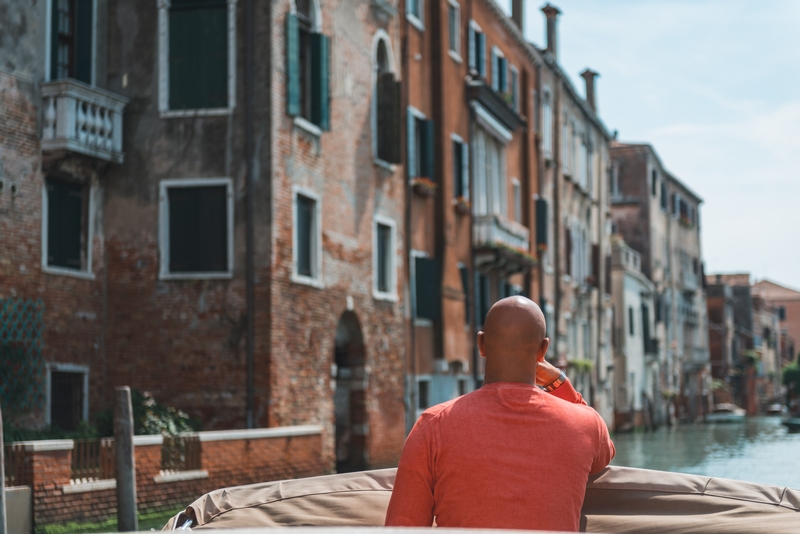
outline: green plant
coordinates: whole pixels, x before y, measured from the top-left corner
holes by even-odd
[[[726,391],[730,390],[730,386],[722,379],[716,378],[712,380],[711,387],[712,391]]]
[[[116,518],[107,519],[107,520],[92,522],[69,522],[62,524],[52,524],[37,526],[34,530],[35,534],[65,534],[117,532],[118,528]],[[146,531],[152,529],[160,530],[169,520],[171,517],[184,510],[184,507],[167,511],[139,513],[138,515],[139,531]]]
[[[143,392],[131,389],[131,400],[134,424],[134,434],[139,435],[150,435],[157,434],[174,436],[184,432],[199,431],[202,425],[200,421],[190,417],[184,412],[173,407],[161,404],[148,392]],[[95,418],[99,436],[113,436],[113,412],[109,410],[98,414]]]
[[[569,366],[573,368],[578,372],[588,372],[592,370],[594,366],[594,362],[590,360],[586,359],[578,359],[574,360],[569,360],[568,362]]]

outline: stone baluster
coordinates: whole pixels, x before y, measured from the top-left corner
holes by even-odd
[[[104,148],[109,151],[113,149],[113,124],[111,118],[111,109],[105,108],[103,116],[104,116],[105,136],[105,143]]]
[[[87,115],[84,109],[84,102],[77,102],[76,128],[78,141],[82,143],[86,143],[88,138],[87,129],[88,131],[87,122]]]
[[[53,139],[55,135],[56,120],[55,97],[49,97],[47,100],[44,118],[44,122],[43,139]]]

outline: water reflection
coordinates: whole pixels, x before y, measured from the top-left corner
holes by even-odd
[[[800,452],[800,434],[789,434],[778,417],[752,417],[741,423],[683,425],[672,428],[662,428],[654,432],[643,432],[614,435],[614,441],[618,452],[611,465],[626,466],[680,472],[735,479],[800,489],[800,471],[797,467],[797,459]]]

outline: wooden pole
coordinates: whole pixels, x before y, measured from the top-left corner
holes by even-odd
[[[116,456],[116,482],[118,531],[123,532],[138,531],[135,462],[133,442],[133,418],[130,388],[126,386],[116,387],[116,396],[114,424],[114,433]]]
[[[6,507],[5,482],[5,477],[4,468],[5,464],[4,459],[5,447],[3,439],[3,430],[2,409],[0,409],[0,534],[6,534],[7,530]]]

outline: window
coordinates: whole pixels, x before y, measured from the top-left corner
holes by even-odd
[[[651,173],[651,193],[653,197],[656,197],[658,193],[658,174],[656,169],[653,169]]]
[[[49,387],[48,396],[47,423],[64,431],[77,431],[80,421],[88,420],[88,374],[89,370],[87,366],[67,364],[48,364],[47,370]]]
[[[611,169],[610,192],[612,199],[619,198],[621,195],[619,184],[619,164],[613,163]]]
[[[373,148],[376,159],[386,163],[401,163],[400,141],[401,100],[400,83],[395,78],[393,71],[393,63],[389,38],[385,31],[379,30],[375,35],[373,64],[375,84],[371,109],[372,114],[373,140]]]
[[[667,185],[665,181],[662,181],[660,186],[661,192],[660,202],[662,211],[667,212],[668,210],[668,198]]]
[[[565,112],[562,127],[562,138],[561,142],[563,155],[562,156],[562,161],[563,173],[569,175],[571,174],[571,161],[572,157],[571,145],[572,138],[570,130],[568,115]]]
[[[407,20],[420,31],[424,30],[424,0],[406,0],[406,12]]]
[[[423,410],[427,409],[430,405],[430,380],[426,379],[418,378],[417,382],[418,386],[418,409]]]
[[[465,324],[470,325],[470,299],[469,276],[469,268],[464,264],[459,262],[459,273],[461,278],[462,288],[464,295],[464,310]]]
[[[496,47],[493,47],[492,52],[492,89],[505,95],[508,91],[508,68],[507,61],[500,50]]]
[[[320,204],[319,199],[314,193],[296,188],[294,198],[294,222],[293,251],[294,265],[292,281],[318,286],[321,282],[321,235]]]
[[[551,158],[553,146],[552,142],[553,136],[552,127],[553,129],[553,112],[552,108],[551,95],[548,89],[545,88],[543,102],[543,111],[542,115],[543,119],[542,130],[542,140],[543,148],[546,157]]]
[[[449,37],[449,49],[451,56],[460,61],[461,46],[460,25],[460,4],[455,0],[448,0],[448,15]]]
[[[517,178],[511,178],[512,188],[513,216],[514,221],[521,223],[522,221],[522,201],[521,184]]]
[[[778,320],[782,322],[787,320],[786,306],[778,306],[776,311],[778,318]]]
[[[52,16],[50,22],[49,79],[54,80],[72,78],[92,85],[93,79],[94,23],[93,0],[51,0],[50,8]]]
[[[515,66],[511,66],[510,71],[511,74],[510,91],[511,106],[514,111],[519,112],[519,73]]]
[[[680,194],[675,193],[673,196],[673,217],[677,219],[680,215],[681,211],[681,198]]]
[[[584,190],[588,190],[589,183],[588,182],[588,148],[585,135],[578,135],[577,140],[580,144],[580,150],[578,158],[578,183]]]
[[[160,111],[166,116],[184,116],[201,110],[203,114],[228,114],[235,104],[235,3],[224,0],[172,0],[160,3],[159,24]]]
[[[507,214],[508,206],[506,199],[506,177],[505,144],[494,133],[478,124],[475,128],[475,138],[473,146],[475,189],[475,214],[480,215],[496,214],[504,216]]]
[[[486,45],[485,36],[480,27],[474,21],[470,21],[469,30],[469,67],[471,72],[479,77],[486,78]]]
[[[301,125],[313,125],[308,129],[317,133],[330,128],[329,77],[329,65],[330,43],[329,37],[321,33],[322,24],[319,6],[316,0],[295,0],[297,10],[293,13],[288,13],[286,19],[286,56],[287,114],[298,118]],[[320,129],[315,131],[313,127]]]
[[[419,253],[411,253],[414,258],[413,265],[413,280],[415,297],[415,318],[434,320],[439,320],[441,315],[441,265],[437,259],[426,257]]]
[[[454,198],[470,199],[469,184],[469,146],[459,137],[454,134],[451,135],[453,150],[453,170]]]
[[[373,256],[373,294],[375,298],[385,300],[396,300],[396,278],[395,255],[395,230],[396,226],[394,221],[376,215],[374,229]]]
[[[628,306],[628,310],[629,336],[633,336],[635,335],[634,316],[634,311],[633,307]]]
[[[427,120],[424,115],[413,107],[409,107],[407,114],[407,133],[408,137],[407,164],[407,170],[409,178],[422,177],[434,179],[434,134],[433,121]]]
[[[45,189],[43,197],[43,269],[49,272],[81,275],[91,277],[91,244],[93,237],[90,213],[90,206],[92,202],[92,194],[91,187],[80,183],[48,177],[45,181]]]
[[[160,211],[161,229],[160,238],[161,256],[160,275],[161,279],[191,278],[195,279],[214,278],[231,278],[233,268],[233,203],[232,180],[225,178],[177,179],[163,180],[160,185]]]

